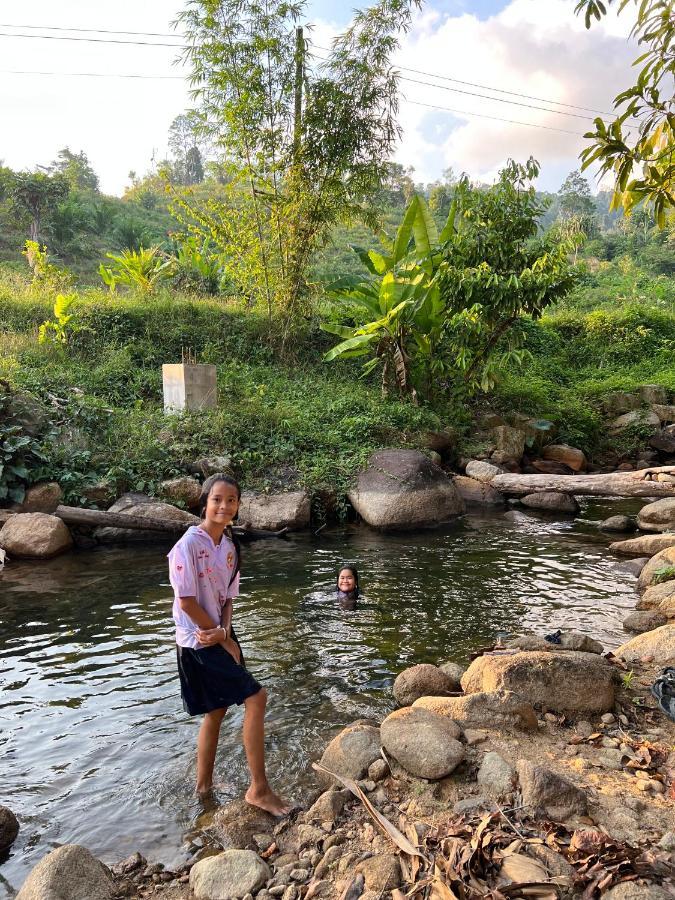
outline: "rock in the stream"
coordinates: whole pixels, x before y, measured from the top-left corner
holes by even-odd
[[[407,529],[441,524],[464,512],[464,503],[450,477],[418,450],[381,450],[372,455],[365,471],[359,474],[356,483],[349,493],[349,500],[362,518],[371,526],[386,530]]]
[[[644,531],[655,532],[666,532],[670,530],[675,530],[675,497],[666,497],[647,504],[639,511],[637,520],[639,528]]]
[[[637,610],[656,609],[672,618],[670,610],[675,602],[675,578],[671,580],[649,587],[645,590],[637,604]]]
[[[109,508],[109,512],[131,515],[142,518],[151,518],[182,523],[186,525],[199,524],[199,518],[191,513],[167,503],[156,501],[144,494],[128,493],[122,496]],[[139,530],[105,526],[96,528],[93,534],[100,543],[118,543],[159,541],[166,542],[167,536],[165,532]]]
[[[521,504],[528,508],[546,511],[561,512],[568,514],[575,515],[579,512],[580,507],[573,495],[551,491],[544,491],[526,495],[520,499]]]
[[[564,464],[575,472],[579,472],[586,468],[587,462],[585,455],[581,450],[565,444],[551,444],[543,448],[542,455],[545,460],[555,461]]]
[[[643,557],[644,556],[650,557],[662,551],[671,547],[675,547],[675,533],[655,534],[645,535],[627,540],[615,542],[610,545],[609,549],[622,555]]]
[[[20,506],[20,511],[25,513],[34,512],[53,513],[61,502],[63,495],[60,485],[55,482],[43,482],[37,484],[31,485],[27,490],[23,501]]]
[[[448,718],[421,708],[407,707],[396,711],[387,717],[382,724],[380,730],[383,745],[386,751],[397,760],[406,771],[418,777],[430,779],[440,779],[450,774],[464,758],[465,751],[458,739],[462,731],[455,722]]]
[[[516,780],[516,772],[513,766],[496,752],[491,751],[486,753],[477,774],[477,782],[484,792],[497,798],[504,797],[513,792]]]
[[[355,724],[344,729],[332,739],[325,749],[321,758],[320,763],[332,772],[358,781],[365,777],[371,763],[380,757],[380,729],[369,725]],[[316,773],[322,784],[330,785],[332,779],[321,773]]]
[[[484,655],[474,660],[461,680],[466,693],[502,690],[512,690],[524,699],[538,706],[569,713],[604,712],[612,709],[615,701],[615,674],[610,664],[596,654],[573,651],[566,651],[562,653],[537,651],[519,653],[509,656]]]
[[[270,868],[257,854],[249,850],[228,850],[222,853],[200,860],[190,870],[189,882],[196,900],[238,900],[249,894],[255,894],[272,875]]]
[[[271,494],[258,494],[246,491],[242,492],[238,517],[240,522],[248,524],[254,528],[275,531],[285,527],[291,530],[299,530],[309,526],[311,510],[311,499],[307,490]]]
[[[48,559],[67,551],[73,547],[73,540],[68,528],[62,520],[46,513],[21,513],[11,516],[0,530],[0,545],[10,557],[32,559]]]
[[[638,578],[642,570],[651,557],[637,557],[637,558],[625,561],[620,564],[620,568],[637,578]]]
[[[675,663],[675,624],[668,624],[633,638],[614,651],[614,655],[623,659],[628,663],[637,662],[642,659],[649,659],[659,665],[667,665]]]
[[[638,581],[638,589],[641,593],[658,582],[653,579],[658,578],[659,570],[670,567],[675,566],[675,547],[671,547],[656,553],[644,567],[641,572]]]
[[[85,848],[78,845],[71,844],[60,847],[44,856],[29,874],[15,900],[113,900],[116,894],[115,886],[109,870]]]
[[[629,516],[623,515],[615,515],[607,518],[599,523],[600,530],[608,532],[633,532],[636,528],[635,520]]]
[[[627,631],[640,634],[654,629],[667,624],[667,617],[661,613],[655,610],[645,610],[632,612],[623,622],[623,628]]]
[[[419,664],[408,668],[401,672],[394,681],[393,690],[394,696],[399,706],[410,706],[418,698],[424,696],[444,696],[457,690],[457,683],[439,668],[430,664]]]
[[[0,852],[5,850],[11,846],[17,837],[19,830],[19,824],[15,815],[8,807],[0,805]]]
[[[466,670],[466,667],[453,662],[447,662],[440,665],[439,668],[442,672],[450,678],[453,684],[452,692],[461,692],[461,686],[460,682],[462,676]]]
[[[216,809],[210,828],[217,834],[221,846],[227,849],[253,849],[257,846],[254,838],[256,834],[271,832],[277,821],[268,813],[241,800],[234,800]]]
[[[420,698],[413,704],[413,708],[420,707],[445,716],[459,723],[463,729],[515,730],[532,731],[537,730],[537,717],[531,704],[513,692],[501,690],[489,692],[479,692],[460,697],[445,698],[429,697]]]
[[[372,856],[358,864],[355,871],[363,874],[365,881],[365,887],[370,891],[375,891],[381,896],[384,892],[388,892],[398,887],[401,883],[401,870],[398,855],[389,853]]]
[[[199,505],[199,501],[201,493],[201,485],[197,480],[188,476],[185,476],[163,481],[160,486],[160,490],[163,497],[171,503],[182,502],[188,509],[196,509]]]
[[[460,496],[467,505],[494,507],[501,507],[505,506],[505,500],[504,495],[487,483],[467,476],[455,475],[453,479],[454,484]]]
[[[466,475],[472,479],[487,484],[489,484],[496,475],[504,473],[504,469],[496,465],[480,460],[470,460],[467,464],[465,468]]]
[[[555,821],[563,821],[574,816],[585,815],[587,811],[586,794],[566,779],[560,776],[543,766],[538,766],[527,760],[519,760],[517,768],[524,807],[528,808],[528,813],[538,816],[545,816]]]

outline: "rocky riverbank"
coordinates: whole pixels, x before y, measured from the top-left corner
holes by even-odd
[[[229,898],[307,900],[317,897],[339,900],[401,900],[405,896],[466,900],[473,895],[545,898],[606,895],[614,900],[664,900],[675,895],[675,725],[657,707],[649,688],[665,664],[675,663],[675,624],[638,636],[608,654],[596,640],[576,632],[558,632],[551,641],[540,635],[517,635],[477,656],[466,670],[453,663],[414,666],[400,673],[392,688],[398,708],[382,722],[359,721],[341,730],[328,744],[316,768],[316,790],[297,814],[281,822],[238,801],[201,816],[191,842],[192,860],[175,873],[136,854],[108,869],[82,847],[68,846],[52,852],[31,872],[17,900],[62,896],[74,900],[111,900],[116,897],[218,900]]]

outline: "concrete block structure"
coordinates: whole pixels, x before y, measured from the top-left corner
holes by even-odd
[[[217,379],[216,366],[207,364],[166,364],[162,365],[164,408],[165,413],[175,413],[186,410],[191,411],[217,407]]]

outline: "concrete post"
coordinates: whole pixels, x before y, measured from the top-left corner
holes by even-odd
[[[199,364],[192,365],[182,364],[164,364],[162,368],[163,382],[164,410],[167,414],[179,412],[185,410],[190,411],[208,408],[215,408],[217,404],[217,381],[215,365]]]

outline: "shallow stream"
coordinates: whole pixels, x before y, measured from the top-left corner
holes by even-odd
[[[514,510],[505,513],[471,514],[442,530],[386,537],[360,527],[245,546],[242,595],[235,604],[235,623],[250,668],[269,690],[268,755],[271,778],[287,795],[300,798],[310,783],[309,764],[339,727],[362,717],[380,718],[393,708],[391,685],[399,670],[416,662],[466,661],[473,649],[492,643],[497,633],[575,627],[614,647],[626,638],[620,623],[635,602],[634,580],[606,548],[611,539],[587,525]],[[20,835],[11,851],[0,859],[0,897],[12,897],[30,868],[54,845],[79,842],[110,863],[136,850],[169,866],[185,859],[184,836],[201,810],[193,795],[195,742],[198,723],[183,712],[178,690],[164,546],[78,552],[46,563],[12,562],[0,576],[0,802],[12,808],[22,822]],[[222,800],[239,796],[246,782],[246,768],[239,740],[240,711],[228,713],[216,765]],[[335,601],[333,587],[337,566],[347,560],[359,564],[364,599],[353,612],[343,611]],[[586,503],[581,517],[592,520],[640,507],[592,500]]]

